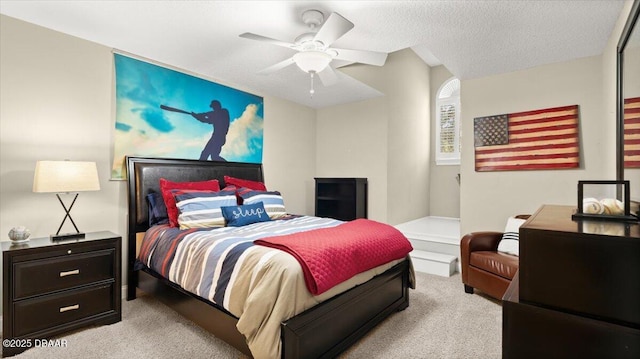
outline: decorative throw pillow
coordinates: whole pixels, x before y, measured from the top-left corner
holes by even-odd
[[[500,252],[511,254],[519,257],[519,227],[527,220],[510,217],[507,222],[501,241],[499,242],[497,250]]]
[[[240,188],[245,187],[254,190],[265,191],[267,190],[265,184],[262,182],[255,181],[237,178],[224,175],[224,181],[226,186],[232,185]]]
[[[150,193],[146,196],[148,204],[148,218],[150,227],[156,225],[165,224],[169,223],[166,205],[161,194],[162,193],[154,192]]]
[[[160,178],[160,188],[167,210],[169,221],[169,225],[173,227],[178,227],[178,210],[176,206],[176,202],[171,190],[179,189],[190,190],[200,190],[219,191],[220,189],[218,180],[214,180],[194,182],[175,182]]]
[[[234,206],[236,203],[236,197],[234,192],[230,191],[210,191],[188,190],[172,190],[173,195],[175,196],[176,206],[179,212],[178,219],[179,229],[219,227],[225,227],[225,222],[221,208],[225,206]]]
[[[226,221],[226,226],[238,227],[254,223],[269,221],[271,220],[264,207],[263,202],[258,202],[253,204],[234,206],[225,206],[221,208],[223,216]]]
[[[286,216],[286,212],[283,199],[279,191],[252,191],[254,190],[239,194],[243,200],[243,205],[252,204],[260,202],[263,202],[266,211],[271,219],[277,219],[282,218]]]

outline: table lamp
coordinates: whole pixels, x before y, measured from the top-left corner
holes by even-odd
[[[94,162],[72,161],[64,160],[66,161],[37,161],[35,171],[33,185],[33,192],[42,193],[55,193],[66,213],[55,235],[51,235],[51,240],[58,240],[76,238],[82,238],[86,235],[80,232],[72,218],[70,212],[77,199],[79,192],[84,191],[95,191],[100,189],[96,163]],[[75,233],[60,234],[60,230],[68,217],[77,232]],[[60,196],[61,193],[76,193],[68,209]]]

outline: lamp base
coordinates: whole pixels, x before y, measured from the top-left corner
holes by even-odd
[[[78,239],[85,238],[85,233],[68,233],[64,234],[55,234],[50,235],[50,239],[53,241],[57,241],[73,239]]]

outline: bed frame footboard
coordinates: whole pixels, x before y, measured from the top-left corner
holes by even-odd
[[[407,308],[409,304],[409,261],[404,261],[369,281],[300,314],[281,324],[281,336],[283,348],[282,357],[287,359],[302,358],[333,358],[359,340],[370,330],[383,320],[393,313]]]
[[[281,324],[282,358],[287,359],[312,358],[333,358],[354,344],[379,323],[393,313],[405,309],[409,304],[409,262],[405,260],[370,280],[322,303],[286,321]],[[252,356],[244,337],[236,328],[237,318],[223,309],[183,289],[149,270],[145,269],[137,271],[139,290],[154,297],[183,316],[237,349],[248,356]]]

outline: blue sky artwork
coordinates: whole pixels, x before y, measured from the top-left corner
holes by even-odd
[[[124,179],[124,156],[133,156],[192,159],[199,159],[203,150],[215,131],[215,125],[198,121],[191,113],[204,113],[212,111],[211,104],[213,100],[217,100],[223,109],[228,111],[230,123],[225,143],[220,152],[220,157],[233,162],[262,163],[263,139],[263,98],[200,78],[118,54],[114,54],[116,78],[116,114],[114,144],[114,159],[112,173],[112,179]],[[185,113],[163,110],[161,105],[185,111]]]

